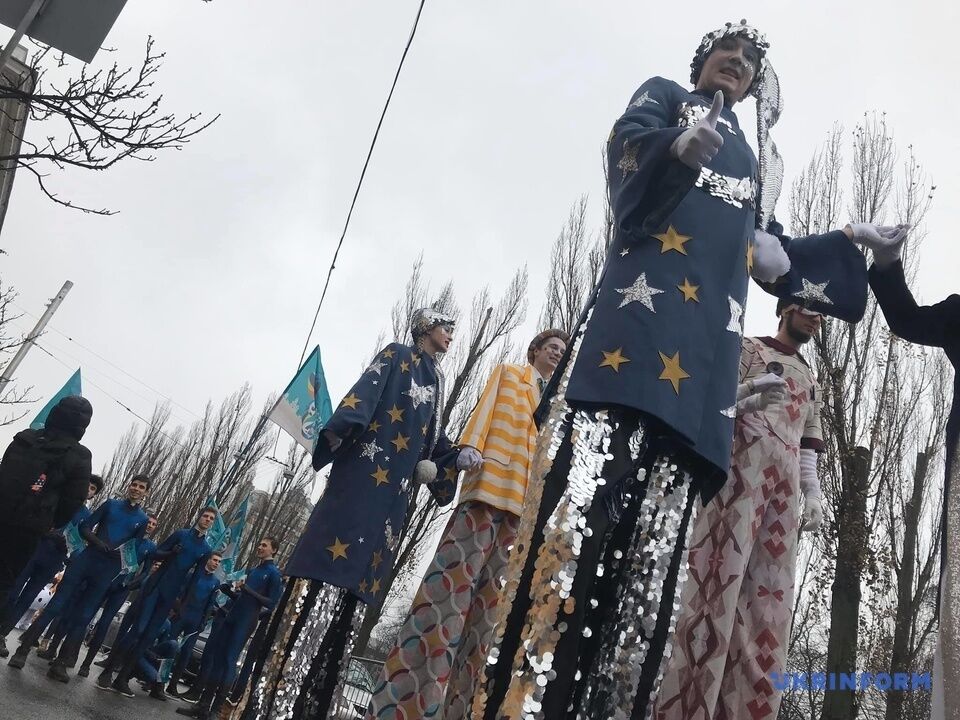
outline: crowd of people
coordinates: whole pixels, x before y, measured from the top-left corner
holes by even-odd
[[[90,513],[84,506],[102,487],[79,440],[92,412],[83,398],[66,398],[51,414],[45,430],[19,433],[0,464],[0,542],[15,551],[0,557],[0,594],[5,638],[41,588],[66,564],[56,595],[25,630],[8,666],[20,669],[46,629],[50,678],[66,682],[89,632],[88,652],[77,674],[86,677],[117,609],[132,598],[96,686],[131,697],[130,680],[139,676],[155,699],[176,694],[198,632],[213,621],[199,672],[178,713],[205,720],[233,710],[244,720],[337,717],[355,636],[369,604],[382,599],[389,582],[412,498],[425,485],[439,505],[456,505],[365,710],[368,720],[617,718],[671,720],[777,717],[780,695],[769,674],[786,670],[799,532],[815,532],[823,522],[817,455],[823,448],[820,386],[800,351],[828,316],[858,322],[871,285],[893,331],[906,340],[945,348],[954,365],[960,356],[960,295],[930,307],[918,307],[907,287],[899,257],[910,228],[854,222],[824,234],[788,239],[773,217],[783,169],[769,134],[781,111],[780,91],[764,36],[742,20],[707,34],[693,55],[690,90],[658,76],[642,84],[613,128],[608,145],[609,189],[616,233],[601,277],[573,333],[546,328],[529,343],[526,363],[496,366],[458,442],[445,435],[442,357],[451,344],[456,320],[430,308],[415,312],[409,344],[393,342],[376,355],[319,433],[312,466],[331,466],[328,482],[281,576],[273,561],[277,543],[266,537],[257,546],[258,566],[234,586],[217,580],[220,557],[204,540],[217,510],[202,508],[196,523],[155,544],[148,538],[157,520],[143,509],[151,479],[131,477],[124,499],[108,499]],[[960,570],[944,563],[933,718],[958,717],[957,699],[944,689],[960,668],[956,631]],[[768,337],[744,337],[743,316],[751,277],[777,298],[778,326]],[[960,532],[956,450],[960,420],[956,401],[947,429],[945,544]],[[733,109],[750,94],[758,99],[758,164]],[[68,549],[72,527],[85,547]],[[132,541],[136,562],[120,557]]]

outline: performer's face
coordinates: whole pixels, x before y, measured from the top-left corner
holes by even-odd
[[[88,489],[88,493],[87,500],[91,499],[97,494],[98,490],[96,483],[89,483]]]
[[[148,492],[148,484],[140,479],[131,481],[127,491],[127,497],[130,502],[134,504],[139,504],[146,496]]]
[[[696,86],[698,90],[704,90],[712,93],[718,90],[723,91],[727,106],[731,106],[742,99],[752,83],[760,63],[760,54],[756,47],[746,39],[737,37],[727,37],[718,40],[705,62]]]
[[[258,559],[263,560],[271,559],[275,553],[271,541],[265,538],[259,542],[256,551],[256,555]]]
[[[425,348],[428,352],[432,350],[433,353],[446,353],[448,350],[453,338],[453,328],[446,325],[438,325],[423,337],[426,341]]]
[[[148,536],[152,535],[155,531],[158,525],[158,521],[156,517],[150,517],[147,524],[145,534]]]
[[[217,554],[214,554],[209,557],[205,567],[208,572],[213,573],[217,571],[220,566],[221,562],[221,556]]]
[[[560,338],[552,337],[543,343],[540,348],[534,350],[534,364],[540,367],[548,369],[550,373],[555,369],[566,349],[566,345]]]
[[[211,510],[204,510],[199,517],[197,523],[197,528],[204,532],[210,529],[216,520],[216,513]]]
[[[796,341],[801,344],[809,341],[819,330],[821,323],[821,316],[818,314],[808,314],[796,309],[788,313],[785,321],[788,334]]]

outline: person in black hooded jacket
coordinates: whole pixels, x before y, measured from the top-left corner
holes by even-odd
[[[68,396],[51,409],[43,430],[28,429],[17,433],[0,460],[0,590],[0,606],[4,606],[14,582],[34,552],[41,538],[53,528],[64,526],[86,501],[92,472],[92,454],[80,441],[92,418],[92,405],[81,396]]]

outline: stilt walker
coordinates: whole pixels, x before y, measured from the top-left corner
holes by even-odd
[[[486,658],[493,629],[492,620],[509,552],[514,543],[536,439],[534,415],[544,385],[564,353],[569,336],[561,330],[547,330],[536,336],[528,348],[527,365],[501,364],[494,369],[459,441],[464,453],[478,453],[483,465],[465,474],[458,507],[449,522],[403,626],[376,685],[367,715],[370,720],[437,718],[452,720],[466,717],[475,691],[475,681]]]
[[[430,492],[441,504],[449,504],[455,495],[457,470],[473,466],[470,457],[451,444],[439,424],[442,413],[443,386],[435,355],[446,351],[452,338],[454,319],[426,308],[416,312],[412,322],[413,347],[395,343],[382,350],[340,404],[321,433],[312,461],[317,470],[332,462],[329,480],[284,571],[289,579],[267,635],[265,661],[255,672],[253,689],[243,716],[247,720],[324,720],[335,707],[355,634],[363,618],[365,605],[385,592],[384,581],[390,576],[409,504],[420,484],[428,483]]]
[[[584,316],[541,429],[514,553],[509,560],[484,687],[475,695],[473,713],[476,719],[646,718],[661,681],[685,574],[687,539],[697,496],[710,499],[724,482],[730,459],[748,276],[771,282],[778,297],[806,296],[816,310],[854,321],[863,315],[866,296],[865,260],[842,231],[795,240],[771,236],[782,230],[772,220],[783,169],[768,132],[780,111],[777,80],[766,59],[767,41],[743,21],[706,35],[692,63],[693,92],[660,77],[649,80],[636,91],[608,142],[609,183],[616,233],[599,287]],[[760,169],[731,108],[750,92],[758,96]]]

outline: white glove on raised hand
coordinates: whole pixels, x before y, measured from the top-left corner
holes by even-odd
[[[823,522],[823,514],[821,500],[819,497],[806,497],[804,501],[804,509],[802,518],[803,523],[800,530],[807,532],[815,532],[820,528]]]
[[[869,223],[854,223],[847,226],[852,234],[852,242],[864,246],[872,251],[875,264],[881,268],[888,266],[900,258],[904,242],[907,240],[910,225],[879,226]]]
[[[787,382],[782,377],[773,373],[769,373],[755,378],[747,382],[752,386],[753,391],[762,393],[773,388],[786,388]]]
[[[751,272],[752,277],[762,282],[772,283],[790,271],[791,263],[789,257],[784,250],[780,241],[777,237],[759,229],[755,233],[754,241],[753,264]]]
[[[762,411],[775,404],[783,402],[786,396],[786,392],[783,386],[775,386],[767,389],[760,393],[751,395],[737,403],[737,414],[740,415],[751,412]]]
[[[481,453],[473,447],[468,446],[461,449],[456,461],[457,468],[461,470],[473,470],[477,468],[482,464],[483,460]]]
[[[685,165],[698,171],[715,157],[724,143],[723,137],[715,129],[719,117],[724,104],[724,97],[722,91],[717,91],[714,97],[712,105],[707,115],[695,125],[682,133],[672,144],[670,150],[671,155]]]

